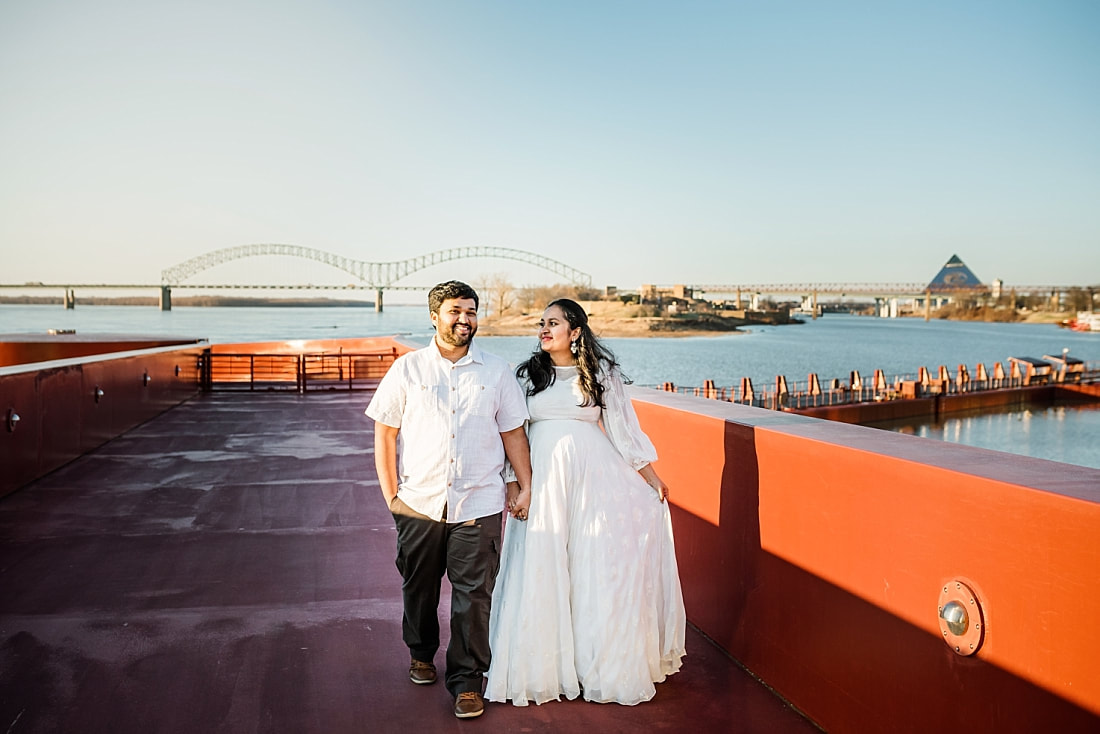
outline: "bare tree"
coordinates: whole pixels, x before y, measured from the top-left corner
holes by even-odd
[[[1079,287],[1071,287],[1066,295],[1067,310],[1074,311],[1091,310],[1092,305],[1089,291]]]
[[[494,273],[485,275],[475,283],[475,288],[478,292],[482,305],[483,317],[487,320],[495,316],[501,316],[507,313],[513,306],[516,300],[516,289],[509,279],[507,273]]]
[[[553,300],[564,297],[576,300],[598,300],[590,296],[594,291],[581,289],[574,285],[557,283],[553,285],[527,285],[517,291],[517,305],[526,313],[542,311]]]

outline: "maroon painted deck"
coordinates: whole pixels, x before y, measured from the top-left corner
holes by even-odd
[[[490,730],[496,732],[607,732],[622,731],[813,732],[818,730],[690,627],[684,670],[659,686],[655,700],[633,707],[567,701],[523,708],[491,703],[481,719],[460,721],[451,715],[451,700],[442,684],[420,687],[407,681],[408,654],[400,638],[400,586],[393,562],[395,535],[391,517],[381,501],[373,468],[371,422],[362,415],[367,393],[205,395],[172,410],[0,500],[0,732],[317,733]]]

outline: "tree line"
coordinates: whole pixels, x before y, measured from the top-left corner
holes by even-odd
[[[535,312],[543,310],[550,301],[564,297],[579,301],[600,300],[603,294],[597,289],[580,287],[572,284],[537,285],[515,286],[504,272],[485,275],[471,283],[480,296],[481,318],[486,319],[509,315]]]

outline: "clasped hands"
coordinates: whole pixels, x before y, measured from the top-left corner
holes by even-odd
[[[513,481],[506,484],[506,507],[509,514],[519,520],[526,521],[531,501],[531,488],[521,489],[518,482]]]

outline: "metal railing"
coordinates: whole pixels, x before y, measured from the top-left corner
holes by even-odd
[[[869,378],[853,371],[847,379],[832,379],[822,383],[813,373],[804,381],[789,381],[783,376],[778,376],[769,384],[754,384],[750,378],[742,378],[738,386],[719,386],[707,379],[702,386],[678,386],[668,382],[653,387],[660,390],[774,410],[798,410],[814,407],[930,397],[1053,384],[1092,384],[1100,382],[1100,363],[1089,362],[1071,365],[1069,369],[1053,369],[1013,362],[1007,371],[997,362],[989,372],[980,364],[973,374],[964,366],[953,372],[941,366],[934,374],[923,369],[916,375],[897,375],[888,380],[881,371],[877,371]]]
[[[335,389],[360,390],[374,389],[397,356],[396,349],[369,353],[317,353],[289,354],[267,353],[222,353],[208,352],[204,355],[202,365],[202,383],[205,390],[292,391],[304,393],[310,390],[331,390]]]

